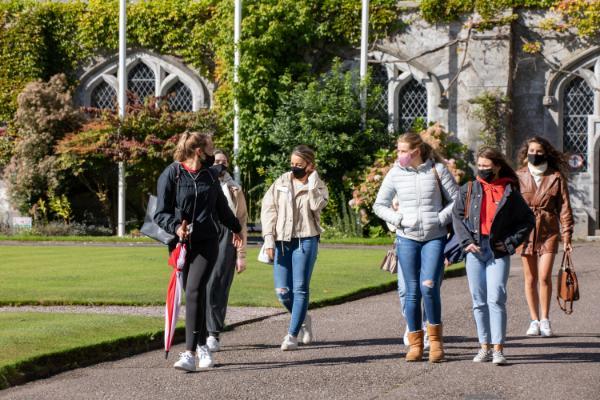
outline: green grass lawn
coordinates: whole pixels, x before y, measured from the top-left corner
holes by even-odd
[[[0,313],[0,368],[5,365],[25,360],[30,358],[84,346],[94,343],[114,340],[114,338],[138,335],[143,332],[154,333],[164,328],[164,320],[160,318],[133,316],[86,314],[65,314],[31,313]]]
[[[73,246],[0,246],[0,304],[120,304],[159,305],[163,304],[171,268],[166,265],[167,253],[164,247],[95,247]],[[319,253],[311,285],[311,302],[321,302],[347,295],[362,289],[378,286],[394,281],[396,277],[377,269],[385,251],[378,249],[322,249]],[[256,262],[258,248],[250,248],[248,252],[249,264],[247,271],[235,277],[230,299],[230,305],[278,306],[273,287],[272,266]]]

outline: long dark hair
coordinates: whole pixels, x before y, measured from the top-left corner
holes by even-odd
[[[512,167],[508,163],[503,153],[499,150],[495,148],[491,147],[482,147],[477,154],[477,158],[483,158],[491,160],[494,165],[501,167],[497,177],[502,178],[509,178],[513,181],[512,183],[515,188],[520,191],[519,179],[516,173]]]
[[[567,155],[555,149],[547,139],[546,139],[537,135],[525,141],[518,153],[518,159],[523,165],[527,165],[528,151],[529,146],[532,142],[541,145],[547,158],[548,166],[552,169],[559,172],[565,180],[569,178],[569,167]]]

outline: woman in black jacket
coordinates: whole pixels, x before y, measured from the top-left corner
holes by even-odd
[[[509,166],[501,152],[493,148],[485,147],[479,151],[477,159],[477,179],[462,186],[453,209],[453,229],[466,253],[466,271],[473,303],[473,311],[481,349],[472,361],[477,362],[491,361],[495,364],[506,364],[503,350],[506,334],[506,287],[510,266],[510,257],[527,237],[536,222],[531,210],[519,192],[519,181],[513,169]]]
[[[218,253],[219,221],[233,232],[233,242],[237,248],[243,243],[239,234],[242,227],[230,208],[220,186],[218,176],[220,171],[211,167],[214,161],[212,137],[208,134],[195,132],[184,132],[180,138],[174,154],[175,162],[165,169],[158,180],[157,201],[157,209],[154,218],[157,224],[166,231],[188,242],[186,266],[183,271],[183,282],[186,294],[186,352],[180,354],[179,360],[174,364],[174,368],[189,371],[196,371],[195,355],[197,349],[200,368],[213,367],[212,356],[206,345],[207,332],[205,310],[205,303],[207,281],[214,266]]]

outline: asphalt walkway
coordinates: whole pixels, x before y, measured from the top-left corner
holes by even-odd
[[[581,288],[581,300],[575,304],[575,313],[566,316],[553,302],[551,315],[556,336],[552,338],[529,338],[524,336],[528,321],[520,260],[514,257],[509,281],[508,342],[505,352],[510,365],[475,364],[471,360],[478,349],[466,277],[447,279],[442,287],[443,307],[448,362],[431,366],[427,362],[408,364],[403,360],[404,348],[400,339],[404,328],[395,292],[311,311],[317,342],[294,352],[280,352],[279,346],[286,332],[288,315],[274,316],[263,321],[237,327],[223,336],[224,351],[215,354],[216,368],[196,373],[183,373],[172,368],[175,357],[165,360],[163,351],[155,351],[113,362],[109,362],[60,374],[51,378],[0,391],[0,399],[307,399],[576,399],[600,399],[600,321],[597,316],[600,302],[600,243],[577,244],[574,256]],[[171,353],[183,351],[183,345],[178,345]]]

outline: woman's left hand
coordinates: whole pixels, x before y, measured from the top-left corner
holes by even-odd
[[[236,269],[237,273],[239,273],[243,272],[246,268],[247,265],[246,260],[245,258],[239,258],[238,256],[236,263]]]
[[[564,251],[567,252],[572,252],[573,250],[572,244],[571,241],[565,241],[563,245],[564,247]]]
[[[242,239],[240,235],[236,233],[233,233],[233,238],[232,242],[235,248],[239,248],[241,247],[243,243]]]

